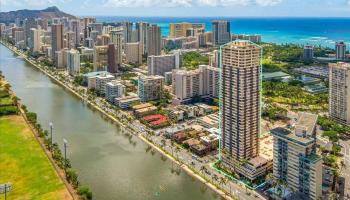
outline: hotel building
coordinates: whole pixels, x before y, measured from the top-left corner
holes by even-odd
[[[329,66],[329,114],[331,118],[343,124],[350,124],[350,86],[350,64],[341,62],[336,63],[331,63]]]
[[[188,30],[199,29],[205,29],[205,24],[201,23],[189,23],[184,22],[180,23],[170,23],[170,28],[169,37],[173,38],[186,37],[187,37],[187,34]]]
[[[231,40],[230,27],[230,22],[221,20],[217,20],[219,21],[213,21],[212,24],[212,37],[213,37],[212,41],[214,45],[221,45],[227,43]]]
[[[339,60],[345,60],[346,56],[346,46],[345,42],[341,41],[340,42],[336,42],[335,48],[336,50],[336,59]]]
[[[173,54],[162,55],[156,56],[148,56],[147,62],[148,66],[148,75],[159,75],[164,76],[166,72],[170,72],[174,69],[179,69],[181,65],[181,57],[180,52],[176,52]]]

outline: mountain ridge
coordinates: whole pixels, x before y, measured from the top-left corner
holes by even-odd
[[[76,18],[76,17],[70,14],[64,12],[60,10],[56,6],[52,6],[41,10],[35,10],[23,9],[14,11],[4,12],[0,12],[0,22],[6,22],[4,23],[14,22],[16,18],[18,18],[22,20],[26,18],[56,18],[65,17],[72,18]]]

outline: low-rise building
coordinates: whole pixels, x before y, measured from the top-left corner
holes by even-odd
[[[147,107],[135,110],[134,112],[136,117],[142,117],[147,115],[154,114],[158,109],[157,107],[152,105],[152,106]]]
[[[193,153],[199,156],[203,156],[207,154],[210,150],[209,147],[206,146],[202,144],[200,144],[196,145],[191,146],[191,148],[190,148]]]
[[[116,105],[122,109],[127,109],[131,106],[129,105],[140,103],[140,98],[136,96],[127,96],[123,97],[115,98],[114,103],[115,101],[115,105]]]
[[[209,134],[209,135],[201,137],[200,139],[203,144],[209,147],[214,150],[215,149],[219,148],[218,147],[219,141],[219,137],[220,139],[219,135],[213,134]]]
[[[106,87],[107,83],[113,81],[111,80],[115,80],[115,77],[112,75],[106,74],[102,74],[96,77],[96,88],[95,88],[97,93],[102,96],[104,96],[106,91]]]
[[[219,116],[216,112],[215,114],[212,114],[199,118],[199,123],[204,127],[209,129],[210,128],[219,128]]]
[[[124,96],[125,91],[125,87],[120,81],[114,80],[112,81],[107,83],[106,86],[105,96],[107,101],[111,102],[109,103],[114,103],[115,98],[118,98]]]

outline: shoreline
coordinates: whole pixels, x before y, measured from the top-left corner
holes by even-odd
[[[23,54],[13,49],[8,45],[3,43],[3,41],[0,41],[1,44],[16,54],[22,57],[22,59],[41,71],[43,73],[53,80],[65,89],[66,89],[79,98],[84,102],[87,102],[88,105],[92,106],[92,108],[98,111],[128,131],[132,134],[136,136],[146,144],[157,150],[160,154],[169,158],[173,162],[181,167],[181,169],[185,171],[188,175],[195,178],[204,184],[215,192],[222,197],[229,200],[233,200],[233,198],[227,195],[223,190],[219,189],[213,184],[206,180],[202,176],[191,169],[187,165],[182,163],[176,159],[164,150],[159,147],[155,144],[148,140],[131,127],[127,126],[120,121],[116,118],[108,113],[98,106],[93,103],[89,100],[84,98],[84,97],[61,81],[49,73],[45,70],[38,66],[30,60]]]

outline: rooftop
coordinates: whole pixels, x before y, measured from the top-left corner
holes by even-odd
[[[289,77],[290,75],[281,71],[277,71],[279,72],[264,73],[262,75],[262,79],[267,80],[277,78]]]
[[[296,134],[298,134],[297,131],[297,129],[301,127],[305,128],[307,136],[308,135],[312,135],[315,128],[317,122],[318,116],[314,114],[304,112],[300,112],[302,113],[299,113],[299,117],[296,124],[295,123],[296,130]]]

